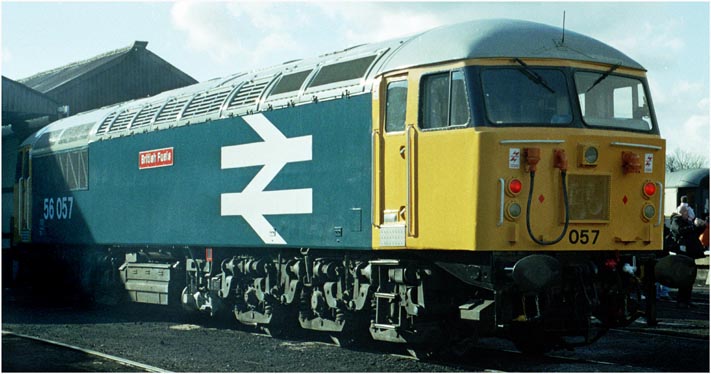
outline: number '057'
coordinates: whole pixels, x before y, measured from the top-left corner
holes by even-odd
[[[56,219],[59,220],[72,219],[73,203],[73,197],[69,196],[70,197],[66,197],[49,198],[45,198],[43,202],[43,218],[46,220],[52,220]]]

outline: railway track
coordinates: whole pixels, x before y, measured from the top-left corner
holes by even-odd
[[[58,349],[61,351],[71,351],[80,352],[80,353],[124,366],[129,370],[126,371],[135,371],[155,373],[169,373],[170,371],[124,358],[68,344],[39,337],[16,333],[3,330],[2,333],[3,338],[8,337],[14,337],[34,342],[38,342]],[[35,356],[34,359],[38,361],[43,361],[43,357],[39,357]],[[3,365],[3,371],[5,371],[5,365]]]

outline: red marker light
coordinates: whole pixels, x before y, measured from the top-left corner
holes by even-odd
[[[644,185],[644,189],[643,190],[645,195],[650,197],[654,195],[656,192],[656,185],[653,183],[649,182]]]
[[[512,179],[509,183],[508,187],[510,192],[514,194],[517,194],[521,192],[522,188],[522,183],[520,180],[516,179]]]

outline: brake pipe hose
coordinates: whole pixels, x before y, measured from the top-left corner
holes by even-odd
[[[535,242],[540,245],[552,245],[561,241],[567,232],[569,221],[569,207],[566,178],[567,173],[565,169],[561,169],[561,177],[564,199],[565,221],[563,229],[559,237],[551,241],[538,240],[532,232],[530,221],[531,202],[534,188],[535,174],[535,170],[532,168],[530,172],[530,187],[527,201],[526,216],[526,223],[529,236]]]

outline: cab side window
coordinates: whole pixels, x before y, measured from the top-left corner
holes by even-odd
[[[398,81],[390,82],[387,87],[386,116],[386,124],[385,128],[387,132],[391,132],[404,131],[406,114],[407,90],[407,80],[400,80]]]
[[[470,116],[464,80],[465,80],[464,73],[459,70],[449,72],[433,74],[424,76],[422,80],[421,129],[433,129],[467,125],[470,121]]]

